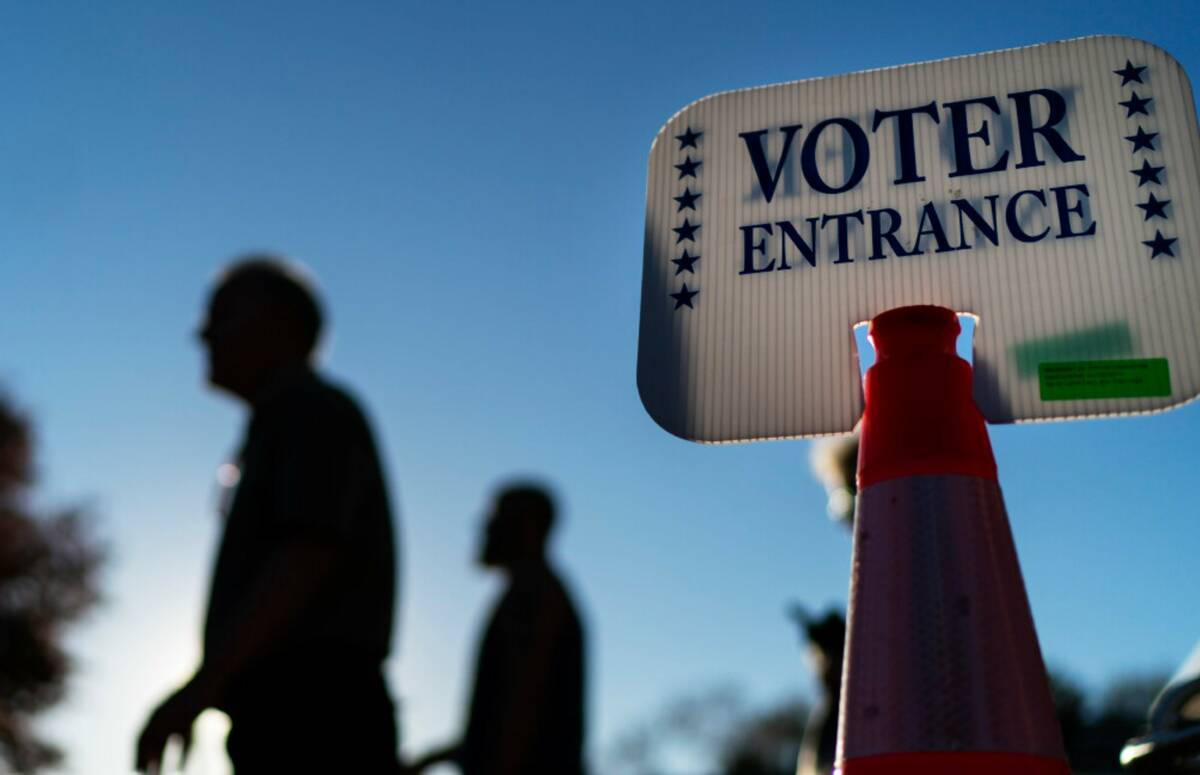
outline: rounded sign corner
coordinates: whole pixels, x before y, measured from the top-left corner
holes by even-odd
[[[686,441],[697,441],[686,436],[672,425],[670,421],[658,412],[654,401],[647,397],[647,390],[640,367],[637,382],[638,395],[643,407],[652,420],[662,429],[673,436]]]
[[[1107,40],[1115,42],[1130,43],[1147,47],[1161,54],[1171,63],[1176,66],[1179,70],[1184,71],[1177,58],[1172,55],[1168,50],[1154,42],[1141,38],[1128,35],[1112,34],[1098,34],[1100,35],[1089,36],[1084,39],[1092,39]]]
[[[687,114],[699,106],[723,95],[731,93],[730,91],[721,91],[698,98],[688,103],[673,113],[661,126],[655,134],[650,147],[649,155],[651,159],[660,146],[660,142],[668,135],[669,128]]]

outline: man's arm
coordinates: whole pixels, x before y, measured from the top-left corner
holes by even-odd
[[[189,743],[192,723],[202,711],[214,705],[227,689],[232,679],[249,663],[259,656],[269,653],[285,641],[293,624],[315,595],[337,562],[339,552],[336,543],[297,537],[285,541],[272,554],[221,635],[217,647],[205,655],[204,662],[189,681],[160,705],[152,714],[138,740],[135,766],[140,772],[158,768],[166,742],[176,735],[183,740],[185,753]]]

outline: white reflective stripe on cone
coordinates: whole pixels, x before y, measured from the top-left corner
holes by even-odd
[[[909,752],[994,751],[1064,758],[1058,725],[999,486],[995,481],[970,476],[931,475],[899,478],[870,485],[860,493],[857,504],[848,633],[839,728],[838,761],[876,755]]]

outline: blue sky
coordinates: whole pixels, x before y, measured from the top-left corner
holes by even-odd
[[[1102,33],[1138,36],[1166,48],[1193,75],[1200,66],[1196,6],[1185,2],[1008,3],[974,11],[968,4],[798,3],[273,3],[147,4],[12,4],[0,9],[0,384],[37,418],[45,504],[90,503],[113,556],[106,576],[107,602],[71,639],[80,662],[72,693],[46,726],[65,743],[73,772],[124,773],[143,713],[194,665],[207,574],[217,533],[212,474],[239,439],[242,411],[204,388],[192,332],[211,277],[226,258],[251,248],[273,248],[306,263],[318,277],[334,322],[325,364],[364,398],[377,424],[400,509],[404,542],[403,609],[391,679],[402,700],[405,747],[415,751],[456,733],[478,626],[497,585],[471,566],[481,508],[492,485],[511,474],[538,474],[558,487],[566,513],[555,551],[592,623],[592,746],[596,752],[672,693],[730,678],[762,700],[811,689],[783,605],[796,598],[818,607],[846,599],[850,540],[824,516],[824,495],[809,473],[804,441],[701,448],[664,434],[642,410],[634,384],[647,152],[658,127],[680,107],[716,91]],[[1173,667],[1200,637],[1194,597],[1200,529],[1190,488],[1199,459],[1200,407],[1192,405],[1157,417],[994,428],[993,442],[1044,654],[1091,686],[1124,671]],[[203,735],[199,773],[221,772],[215,726]]]

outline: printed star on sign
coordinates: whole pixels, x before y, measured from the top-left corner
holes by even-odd
[[[1152,182],[1156,184],[1162,184],[1158,176],[1164,167],[1150,165],[1149,161],[1144,161],[1141,168],[1129,171],[1139,177],[1139,187],[1148,183]]]
[[[677,266],[676,276],[684,271],[694,274],[694,264],[702,257],[699,255],[691,255],[689,251],[685,248],[681,257],[670,260]]]
[[[697,148],[696,141],[704,134],[701,132],[694,132],[689,125],[684,134],[675,136],[680,143],[680,150],[690,147]]]
[[[1131,117],[1136,114],[1149,115],[1147,108],[1148,104],[1153,101],[1153,98],[1142,98],[1134,90],[1130,100],[1117,103],[1127,109],[1127,118]]]
[[[691,224],[689,219],[685,218],[684,224],[680,227],[674,227],[673,229],[677,234],[677,244],[685,240],[694,241],[695,232],[700,228],[700,224]]]
[[[676,301],[674,309],[677,310],[684,306],[694,309],[692,302],[693,298],[699,293],[699,290],[690,290],[685,282],[679,292],[668,294]]]
[[[1121,85],[1123,86],[1131,82],[1144,83],[1141,77],[1141,73],[1148,68],[1145,66],[1135,67],[1128,58],[1123,69],[1112,71],[1113,73],[1122,77],[1122,81]]]
[[[1157,132],[1151,133],[1147,133],[1142,127],[1138,127],[1138,132],[1134,135],[1123,138],[1133,143],[1132,154],[1142,149],[1155,150],[1153,143],[1154,138],[1158,136]]]
[[[1159,230],[1156,230],[1154,239],[1141,242],[1152,249],[1151,260],[1161,255],[1166,255],[1171,257],[1175,256],[1172,249],[1173,244],[1178,239],[1164,237]]]
[[[690,187],[687,187],[683,195],[673,198],[679,205],[677,212],[681,212],[685,209],[690,209],[695,210],[695,202],[703,195],[700,193],[694,193],[690,191]]]
[[[679,178],[681,180],[686,177],[695,177],[696,170],[702,165],[702,161],[694,161],[689,155],[683,163],[674,166],[681,171]]]
[[[1172,201],[1168,199],[1158,200],[1152,192],[1146,203],[1138,203],[1136,206],[1144,210],[1145,214],[1144,221],[1157,217],[1166,219],[1165,208]]]

